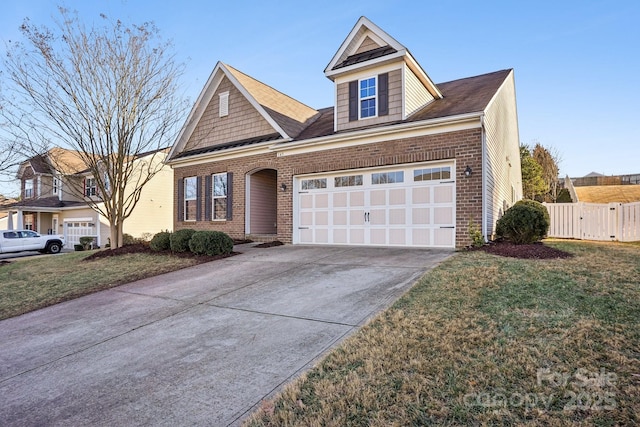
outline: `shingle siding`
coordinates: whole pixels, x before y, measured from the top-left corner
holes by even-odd
[[[212,146],[226,142],[247,139],[272,134],[276,131],[250,103],[234,85],[225,77],[220,83],[196,128],[183,149],[185,151]],[[224,117],[219,117],[219,94],[229,91],[229,114]]]

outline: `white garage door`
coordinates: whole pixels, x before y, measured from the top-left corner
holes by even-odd
[[[393,246],[436,247],[454,248],[455,244],[455,183],[453,163],[430,163],[390,168],[358,170],[341,173],[321,174],[296,177],[294,181],[296,196],[294,202],[294,243],[307,244],[329,244]]]
[[[76,244],[80,243],[79,238],[85,236],[96,236],[96,228],[93,222],[89,219],[80,218],[82,219],[70,219],[64,221],[64,235],[67,248],[72,248]]]

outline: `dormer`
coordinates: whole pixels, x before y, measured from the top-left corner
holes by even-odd
[[[441,92],[411,55],[406,47],[400,43],[365,17],[361,17],[324,70],[325,76],[334,82],[335,92],[334,131],[338,131],[402,121],[434,100],[442,98]]]

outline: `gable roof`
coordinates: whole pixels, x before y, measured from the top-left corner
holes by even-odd
[[[222,62],[218,62],[215,67],[193,108],[176,142],[171,150],[168,158],[175,158],[183,149],[203,115],[223,77],[227,77],[230,81],[256,110],[273,128],[282,139],[291,139],[297,136],[318,114],[316,110],[294,99]]]
[[[437,86],[412,56],[407,48],[363,15],[357,22],[329,63],[324,71],[325,76],[331,80],[335,80],[338,76],[369,67],[375,66],[394,61],[404,61],[424,86],[436,100],[443,95]]]
[[[379,59],[385,57],[385,59],[396,58],[402,57],[407,51],[406,47],[391,36],[364,16],[361,16],[345,39],[324,70],[325,74],[329,77],[336,73],[334,71],[358,64],[366,60]],[[366,52],[358,53],[358,49],[366,38],[372,39],[379,47],[373,50],[378,51],[371,57],[367,58],[360,56]]]
[[[443,94],[443,98],[435,100],[405,120],[375,126],[386,126],[406,122],[414,122],[472,113],[479,113],[485,110],[491,100],[512,70],[508,69],[472,77],[437,84]],[[334,107],[320,110],[320,116],[309,126],[294,139],[298,140],[309,139],[340,133],[352,131],[356,129],[339,132],[334,132]]]
[[[52,175],[58,173],[65,175],[70,175],[78,173],[86,169],[86,164],[82,159],[81,154],[77,151],[65,149],[60,147],[53,147],[45,153],[36,155],[21,163],[21,164],[16,176],[20,179],[27,165],[32,167],[34,174],[47,174]]]
[[[611,203],[615,202],[624,203],[640,202],[640,185],[603,185],[599,186],[582,186],[574,187],[579,202],[598,203]]]

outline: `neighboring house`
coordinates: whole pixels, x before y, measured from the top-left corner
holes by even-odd
[[[514,73],[511,69],[435,84],[404,46],[365,17],[361,17],[323,72],[334,84],[335,106],[316,110],[219,61],[201,93],[169,155],[168,163],[175,170],[175,229],[221,230],[236,238],[277,239],[286,243],[460,248],[470,243],[469,222],[473,221],[489,239],[493,234],[497,218],[522,195]]]
[[[88,198],[100,198],[95,182],[78,152],[59,148],[53,148],[43,155],[37,155],[25,161],[20,165],[17,176],[21,183],[21,201],[0,207],[0,211],[10,214],[11,221],[7,221],[6,229],[27,229],[36,231],[42,234],[63,234],[69,247],[78,243],[81,236],[95,236],[99,246],[106,244],[109,236],[109,221],[88,206]],[[143,189],[140,199],[133,213],[124,223],[124,232],[140,238],[143,233],[155,233],[164,229],[172,229],[173,199],[169,189],[173,184],[173,174],[170,168],[164,166],[161,171],[152,178]],[[163,162],[167,156],[165,151],[146,153],[136,158],[132,162]]]

